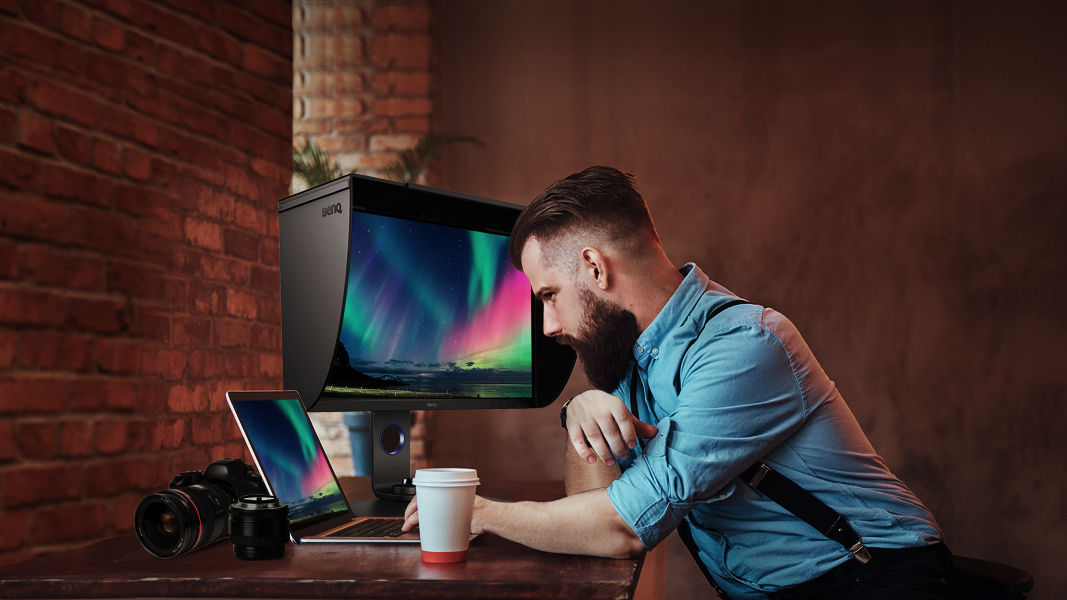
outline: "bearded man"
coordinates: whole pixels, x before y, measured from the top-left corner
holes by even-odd
[[[690,263],[678,270],[666,256],[645,203],[629,175],[609,167],[592,167],[552,184],[525,208],[512,231],[511,262],[527,275],[535,295],[544,305],[544,334],[573,347],[593,388],[568,400],[560,415],[568,434],[566,480],[567,497],[555,501],[503,503],[476,498],[471,532],[489,532],[543,551],[629,558],[655,546],[677,528],[701,569],[722,595],[737,598],[951,598],[946,580],[951,558],[936,520],[916,496],[886,466],[791,321],[776,311],[741,300]],[[418,522],[415,502],[408,507],[406,530]]]

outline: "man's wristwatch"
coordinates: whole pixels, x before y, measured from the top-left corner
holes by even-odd
[[[574,396],[562,405],[560,412],[560,422],[562,427],[566,430],[567,428],[567,409],[569,405],[574,398]]]

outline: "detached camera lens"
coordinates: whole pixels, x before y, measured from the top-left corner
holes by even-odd
[[[249,495],[242,498],[230,506],[228,527],[230,540],[234,547],[234,553],[237,558],[247,560],[257,560],[281,558],[284,554],[286,544],[289,540],[288,515],[288,506],[271,496],[261,495]]]

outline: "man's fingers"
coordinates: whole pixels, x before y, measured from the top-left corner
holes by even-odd
[[[635,418],[633,423],[636,429],[637,436],[644,439],[655,437],[658,433],[658,428],[655,426],[636,419]]]
[[[634,426],[634,422],[640,422],[633,416],[629,412],[626,408],[620,404],[612,412],[616,422],[621,438],[622,446],[616,451],[616,455],[623,459],[627,451],[637,446],[638,438],[636,430]]]
[[[598,426],[595,422],[590,425],[582,424],[582,429],[589,444],[603,463],[609,466],[616,464],[614,458]],[[587,457],[587,462],[590,462]]]
[[[621,424],[613,413],[610,413],[596,419],[606,443],[616,459],[620,460],[624,460],[627,456],[629,448],[621,431]],[[627,413],[623,419],[628,422],[630,418]]]
[[[401,528],[402,531],[406,532],[410,530],[418,524],[417,498],[413,498],[406,507],[404,517],[405,520]]]
[[[580,426],[575,423],[570,425],[568,429],[570,440],[575,451],[581,458],[587,462],[591,463],[596,461],[596,455],[588,445],[584,434]]]

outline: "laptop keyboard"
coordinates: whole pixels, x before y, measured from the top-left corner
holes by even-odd
[[[402,534],[401,527],[404,522],[403,518],[382,518],[378,519],[368,519],[334,532],[327,535],[327,537],[396,537]]]

